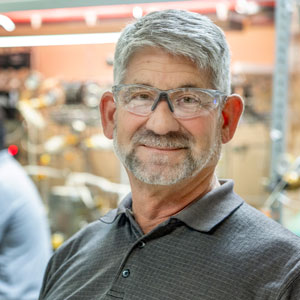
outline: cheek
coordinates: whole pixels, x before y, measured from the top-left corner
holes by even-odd
[[[135,133],[145,122],[145,118],[143,117],[136,116],[126,111],[120,109],[120,110],[117,111],[116,116],[116,120],[117,136],[119,143],[121,143],[125,145],[129,144],[132,138]]]
[[[187,131],[194,137],[195,141],[195,151],[199,150],[200,151],[209,149],[215,143],[216,139],[220,137],[220,129],[218,125],[218,123],[215,117],[216,116],[210,116],[206,118],[200,118],[197,120],[188,120],[186,121],[182,124]]]

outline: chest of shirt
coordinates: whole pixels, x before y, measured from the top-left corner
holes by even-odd
[[[222,240],[217,235],[198,232],[182,224],[169,224],[146,236],[140,235],[134,229],[130,223],[126,221],[121,227],[119,223],[113,224],[108,234],[95,241],[86,244],[72,256],[62,263],[51,279],[54,283],[45,299],[73,299],[126,299],[130,300],[171,299],[234,299],[237,294],[239,299],[261,299],[252,297],[254,292],[258,295],[260,286],[264,290],[259,266],[254,270],[255,262],[249,263],[247,246],[232,238],[222,235]]]

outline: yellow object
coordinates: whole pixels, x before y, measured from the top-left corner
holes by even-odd
[[[64,241],[64,237],[63,234],[59,233],[55,233],[53,234],[52,235],[52,246],[55,251]]]
[[[66,143],[69,145],[76,145],[78,142],[78,137],[75,135],[70,134],[70,136],[69,134],[66,138]]]
[[[69,161],[74,161],[76,159],[76,155],[70,151],[66,151],[64,154],[64,158],[65,160],[71,162]]]
[[[48,154],[43,154],[42,156],[41,154],[40,161],[41,165],[46,166],[47,164],[48,166],[51,161],[51,156]]]
[[[285,182],[287,182],[289,186],[287,187],[290,189],[295,189],[300,187],[300,175],[295,171],[291,171],[286,174],[285,174],[283,178]]]
[[[92,148],[94,145],[91,139],[89,138],[87,138],[84,142],[85,146],[88,148]]]

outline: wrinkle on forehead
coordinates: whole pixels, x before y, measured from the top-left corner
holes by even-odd
[[[212,88],[211,79],[211,73],[207,70],[199,70],[196,65],[189,59],[185,57],[172,55],[158,48],[147,47],[135,52],[130,59],[127,66],[127,69],[124,80],[128,83],[145,83],[152,86],[151,82],[153,78],[153,75],[164,78],[164,75],[177,77],[178,79],[184,81],[179,84],[181,86],[195,86],[205,88]],[[180,87],[178,86],[174,86],[171,88]],[[149,75],[151,78],[147,78]]]

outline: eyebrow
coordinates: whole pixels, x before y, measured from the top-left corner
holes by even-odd
[[[187,85],[183,85],[178,88],[199,88],[199,87],[193,84],[185,84]]]

